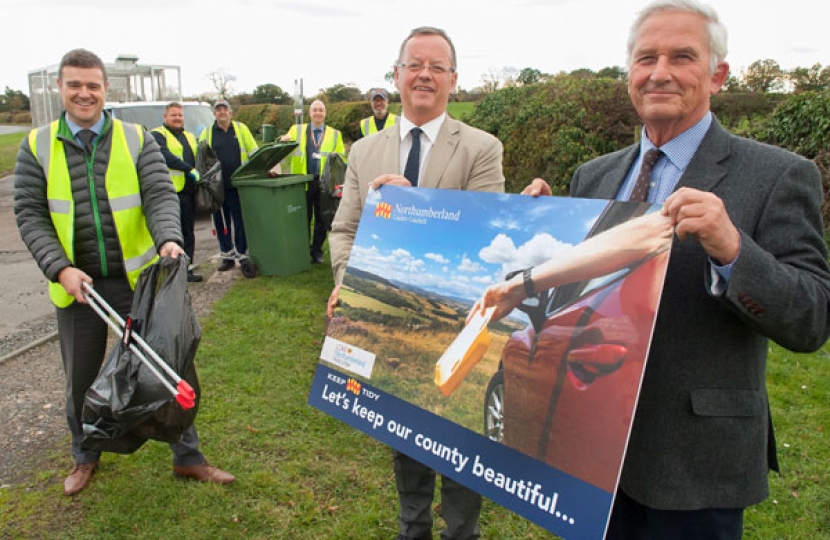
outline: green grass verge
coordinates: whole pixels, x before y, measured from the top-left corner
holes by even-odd
[[[132,456],[106,454],[91,487],[74,498],[62,496],[62,481],[69,465],[68,446],[55,453],[28,484],[0,490],[0,538],[7,539],[219,539],[287,540],[318,539],[391,540],[396,535],[397,503],[389,449],[365,435],[305,404],[324,334],[324,308],[331,286],[331,270],[323,264],[293,277],[239,280],[203,323],[203,339],[196,362],[204,394],[197,422],[205,454],[212,462],[238,475],[238,483],[227,487],[177,480],[172,476],[171,455],[165,444],[150,442]],[[830,347],[810,355],[796,354],[771,346],[768,377],[783,473],[771,475],[771,498],[746,512],[746,540],[816,540],[830,538],[830,480],[828,428],[830,424]],[[553,535],[487,500],[481,518],[483,537],[493,540],[550,539]]]
[[[13,172],[15,166],[18,148],[22,140],[28,133],[28,131],[0,135],[0,177],[4,176]]]

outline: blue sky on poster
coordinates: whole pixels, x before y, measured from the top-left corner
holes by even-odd
[[[0,89],[8,87],[28,93],[27,72],[56,64],[66,49],[88,47],[109,63],[122,53],[137,55],[141,64],[181,65],[184,94],[193,96],[213,89],[206,75],[221,69],[235,76],[235,92],[250,92],[260,84],[273,83],[292,94],[295,80],[303,78],[305,96],[335,84],[352,84],[365,91],[374,86],[393,87],[383,80],[395,59],[401,40],[414,26],[431,25],[445,28],[456,43],[459,59],[459,87],[469,90],[481,84],[483,74],[507,67],[519,69],[531,67],[550,74],[586,67],[594,70],[625,63],[624,49],[628,27],[635,14],[646,2],[639,0],[517,0],[487,1],[389,0],[385,2],[317,0],[287,2],[282,0],[198,0],[122,2],[109,0],[0,0],[5,29],[0,34]],[[825,26],[830,18],[830,3],[811,0],[721,0],[713,2],[730,31],[730,62],[735,73],[758,59],[774,58],[784,69],[830,64],[830,43]]]
[[[415,190],[386,186],[369,196],[349,263],[355,268],[382,275],[387,279],[407,283],[432,292],[476,300],[487,286],[501,280],[508,271],[536,265],[550,258],[563,256],[576,244],[582,241],[606,205],[607,201],[551,197],[535,199],[525,196],[484,193],[471,197],[465,192],[425,189]],[[451,213],[460,212],[460,221],[425,219],[425,224],[415,224],[403,219],[396,203],[421,209],[445,210]],[[389,219],[374,217],[375,206],[381,201],[390,203],[396,208]]]

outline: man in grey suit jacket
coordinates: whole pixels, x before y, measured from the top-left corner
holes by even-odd
[[[403,42],[394,71],[394,80],[401,96],[404,113],[396,125],[356,142],[351,149],[342,198],[329,238],[335,283],[328,305],[328,315],[332,317],[362,210],[369,188],[378,189],[384,184],[436,188],[503,192],[502,144],[494,137],[446,116],[447,99],[457,83],[455,48],[444,31],[428,27],[414,29]],[[427,467],[400,453],[394,451],[395,471],[400,503],[398,540],[416,540],[431,539],[432,518],[431,507],[434,495],[435,473]],[[445,476],[442,482],[442,515],[448,527],[440,534],[443,540],[467,540],[479,537],[478,519],[481,503],[481,496]],[[411,168],[406,166],[413,144],[420,148],[419,161],[414,159]],[[403,175],[411,171],[417,176],[409,179]]]
[[[629,200],[644,153],[654,147],[664,152],[651,173],[648,202],[664,202],[663,213],[671,218],[676,236],[629,444],[606,540],[741,539],[743,528],[743,509],[768,497],[767,471],[778,468],[765,379],[768,339],[801,353],[821,348],[830,333],[830,280],[821,214],[822,194],[820,174],[814,164],[789,152],[728,134],[709,111],[710,95],[717,93],[727,76],[726,31],[713,10],[692,0],[659,0],[646,7],[636,20],[629,38],[629,94],[645,126],[640,144],[586,163],[577,170],[571,182],[571,196]],[[538,178],[524,191],[530,195],[551,194],[548,185]]]

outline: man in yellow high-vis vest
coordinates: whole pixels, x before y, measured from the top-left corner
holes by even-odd
[[[295,141],[300,143],[290,158],[291,174],[313,175],[313,180],[307,184],[306,198],[307,206],[307,220],[310,228],[313,220],[313,229],[311,235],[310,257],[313,264],[322,264],[323,247],[328,229],[322,210],[321,199],[320,174],[324,171],[327,158],[333,154],[340,154],[345,160],[345,149],[341,131],[325,125],[326,111],[325,103],[316,99],[308,108],[312,123],[292,126],[288,133],[279,138],[283,142]],[[277,174],[275,166],[271,174]]]
[[[247,240],[238,189],[232,184],[232,176],[241,166],[245,164],[259,147],[246,124],[233,120],[233,111],[228,101],[220,98],[213,106],[215,122],[201,133],[200,142],[204,140],[215,152],[221,164],[224,187],[224,201],[221,209],[213,215],[214,228],[219,245],[221,262],[217,268],[220,273],[234,269],[238,258],[241,272],[247,278],[254,278],[256,274],[256,266],[247,251]]]
[[[370,96],[370,103],[373,111],[373,115],[360,121],[361,138],[378,132],[397,123],[398,118],[395,114],[388,112],[389,99],[387,91],[381,88],[378,88],[371,91]]]
[[[184,244],[184,250],[191,262],[194,262],[195,246],[195,182],[200,181],[200,175],[195,166],[197,147],[196,137],[191,133],[185,130],[185,121],[183,107],[180,103],[174,101],[166,105],[163,115],[163,125],[151,131],[158,144],[169,170],[172,182],[179,198],[180,212],[180,221]],[[203,280],[202,276],[188,269],[188,282],[199,282]]]
[[[141,271],[161,257],[177,258],[183,254],[178,203],[170,175],[154,138],[140,126],[119,121],[103,112],[108,83],[105,66],[96,54],[79,48],[65,54],[60,63],[57,84],[65,112],[52,124],[33,130],[20,146],[15,171],[14,208],[21,237],[48,281],[51,298],[55,304],[60,344],[66,378],[66,414],[72,438],[73,468],[64,483],[64,494],[73,495],[87,487],[98,466],[101,452],[81,447],[83,436],[81,415],[85,394],[96,378],[106,353],[108,326],[85,301],[82,283],[94,283],[95,289],[124,319],[131,308],[134,287]],[[231,483],[235,476],[209,465],[199,450],[196,428],[192,425],[172,447],[174,474],[217,483]]]

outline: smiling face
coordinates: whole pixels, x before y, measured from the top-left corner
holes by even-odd
[[[163,115],[164,123],[169,127],[175,129],[184,129],[184,117],[183,108],[173,106],[166,109]]]
[[[674,11],[658,11],[644,20],[637,35],[632,52],[628,81],[628,88],[632,103],[646,126],[648,137],[655,145],[660,146],[691,127],[701,119],[709,109],[711,95],[717,93],[727,77],[729,68],[726,62],[719,63],[714,72],[710,72],[710,48],[705,18],[698,14]]]
[[[105,79],[102,70],[98,68],[85,68],[69,66],[64,66],[57,81],[58,89],[68,118],[82,128],[91,128],[101,117],[109,84]]]
[[[217,125],[224,130],[227,130],[230,125],[232,117],[232,111],[230,107],[224,105],[214,106],[214,114],[216,121]]]
[[[386,116],[388,109],[388,102],[384,99],[379,96],[372,99],[372,107],[374,114],[377,118],[383,118]]]
[[[310,105],[309,109],[309,113],[311,120],[312,125],[316,127],[322,126],[325,120],[326,114],[326,109],[324,104],[322,101],[316,100]]]
[[[403,112],[410,121],[420,126],[436,118],[446,111],[449,95],[455,90],[458,74],[449,70],[453,66],[449,42],[439,35],[416,35],[407,41],[399,62],[406,64],[419,63],[425,67],[416,73],[395,65],[394,74],[395,85],[400,93]],[[447,68],[444,74],[436,74],[431,72],[427,65],[435,66],[439,65]]]

